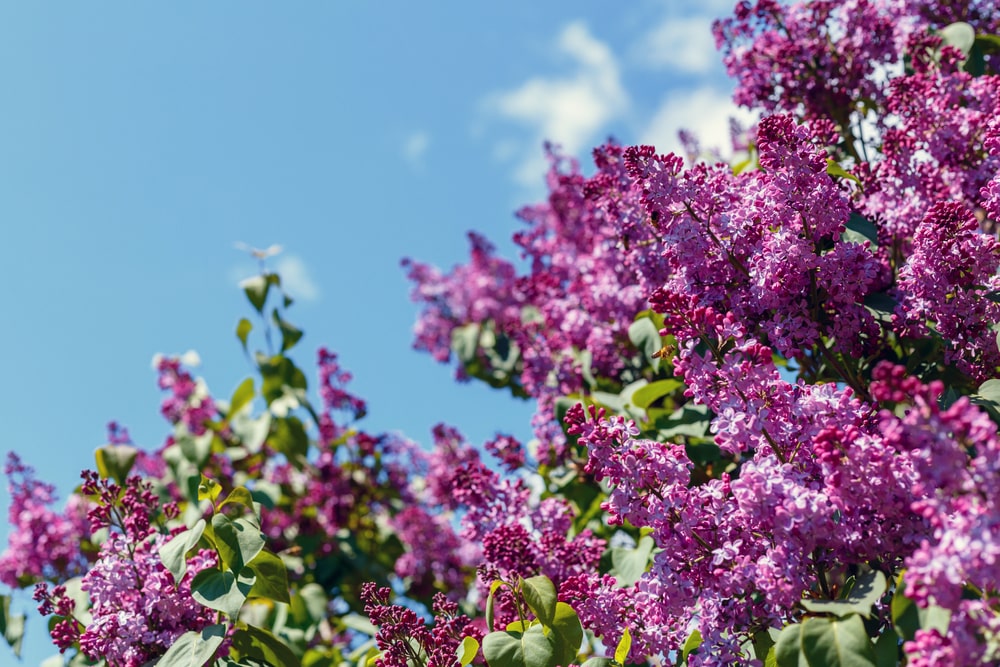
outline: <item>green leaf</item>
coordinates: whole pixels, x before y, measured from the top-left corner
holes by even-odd
[[[899,663],[899,638],[894,629],[890,626],[879,636],[875,644],[876,663],[878,667],[896,667]]]
[[[253,379],[248,377],[240,384],[234,392],[231,399],[227,417],[231,419],[235,415],[241,411],[246,405],[250,404],[256,394]]]
[[[263,550],[246,566],[252,570],[256,577],[253,587],[249,593],[249,597],[264,597],[280,602],[287,603],[291,602],[288,589],[287,569],[281,558],[267,550]]]
[[[264,306],[266,302],[269,290],[272,285],[280,286],[280,279],[277,274],[269,273],[254,276],[243,281],[240,284],[251,304],[258,313],[263,314]]]
[[[273,667],[300,667],[301,663],[291,649],[266,629],[250,625],[242,625],[232,636],[233,646],[242,658],[249,658]]]
[[[291,599],[291,611],[298,624],[304,627],[317,624],[327,617],[328,598],[321,585],[314,583],[308,583],[301,587]],[[376,630],[367,617],[354,613],[339,617],[345,626],[359,631],[370,636],[374,636]],[[367,623],[362,629],[349,624],[349,620],[355,617]]]
[[[189,631],[179,636],[164,655],[155,663],[156,667],[203,667],[214,655],[225,639],[226,627],[223,623],[205,627],[200,631]]]
[[[485,615],[488,630],[492,632],[494,625],[494,597],[496,592],[503,584],[503,582],[499,580],[494,580],[491,584],[487,600]]]
[[[611,549],[612,569],[610,573],[616,578],[616,586],[622,588],[634,585],[647,569],[652,552],[655,546],[654,540],[648,535],[641,538],[635,548],[617,547]]]
[[[186,571],[186,554],[199,543],[206,527],[205,519],[199,519],[192,527],[174,536],[159,548],[159,554],[160,560],[173,576],[175,584],[179,584]]]
[[[10,614],[10,607],[11,597],[3,594],[0,598],[0,631],[3,635],[5,640],[11,648],[16,657],[20,657],[26,617],[24,614]]]
[[[218,509],[231,505],[239,505],[244,507],[254,513],[254,503],[252,494],[246,487],[240,486],[233,489],[219,505]]]
[[[258,525],[246,517],[232,519],[225,515],[218,514],[213,515],[211,524],[215,535],[217,548],[224,568],[234,573],[240,573],[246,565],[253,561],[264,548],[265,542]]]
[[[625,664],[630,652],[632,643],[631,634],[629,628],[625,626],[622,636],[619,641],[615,650],[614,659],[615,662],[621,665]]]
[[[301,420],[294,416],[274,419],[274,432],[269,441],[275,449],[291,459],[302,459],[308,454],[309,439]]]
[[[123,444],[108,444],[96,450],[95,455],[96,463],[99,475],[103,478],[114,479],[119,485],[123,484],[136,459],[138,451],[135,447]]]
[[[206,569],[198,573],[192,581],[192,597],[197,601],[208,608],[223,612],[231,619],[236,619],[242,606],[253,586],[254,580],[245,576],[238,577],[230,571],[221,571],[214,569]]]
[[[967,57],[976,39],[975,29],[970,24],[963,22],[955,22],[939,30],[938,32],[942,39],[944,45],[955,47]]]
[[[775,647],[778,667],[876,667],[873,647],[868,637],[861,617],[855,614],[844,618],[808,618],[802,623],[787,626],[780,631]]]
[[[673,378],[655,381],[638,389],[632,394],[631,399],[632,404],[636,407],[644,409],[648,407],[663,397],[671,395],[683,386],[683,382]]]
[[[468,636],[463,638],[456,652],[456,656],[461,667],[467,667],[475,658],[478,653],[480,645],[478,641],[474,637]]]
[[[875,570],[869,570],[858,575],[854,585],[846,599],[836,600],[802,600],[800,605],[808,611],[815,613],[827,613],[842,617],[855,613],[867,618],[871,617],[872,608],[886,592],[888,588],[886,578],[882,572]]]
[[[201,475],[198,490],[198,501],[210,500],[213,504],[221,492],[222,488],[215,480],[211,479],[204,475]]]
[[[272,312],[272,319],[279,328],[282,338],[282,344],[281,351],[284,352],[292,348],[303,336],[303,331],[281,318],[278,310],[276,307]]]
[[[490,667],[557,667],[555,647],[551,636],[545,636],[542,625],[533,625],[525,633],[513,632],[491,632],[485,636],[482,645],[483,654]]]
[[[702,645],[702,637],[699,630],[696,629],[691,632],[682,648],[682,659],[685,665],[687,664],[688,656]]]
[[[882,323],[891,323],[893,314],[897,305],[897,301],[885,292],[869,293],[864,298],[864,305],[872,314],[876,320]]]
[[[248,335],[253,329],[251,322],[246,318],[241,318],[237,325],[236,334],[241,343],[242,346],[245,352],[247,348]]]
[[[555,617],[557,598],[555,586],[549,578],[543,575],[538,575],[521,581],[521,589],[528,607],[532,611],[542,624],[548,627],[552,627]]]
[[[644,358],[649,362],[654,371],[659,370],[660,358],[652,356],[662,350],[663,344],[658,328],[649,317],[643,317],[630,324],[628,331],[629,339],[638,350],[643,353]]]
[[[854,181],[856,183],[860,184],[860,179],[856,176],[848,171],[842,166],[831,158],[827,158],[827,174],[833,177],[844,178]]]
[[[934,605],[922,609],[911,599],[905,596],[905,584],[903,580],[905,573],[901,573],[897,578],[895,592],[890,606],[893,625],[899,637],[904,641],[913,641],[917,629],[927,630],[937,629],[941,636],[946,636],[950,622],[951,612],[947,609]]]
[[[877,246],[878,234],[877,229],[871,221],[855,212],[852,212],[845,226],[845,231],[843,235],[844,240],[859,244],[869,241],[873,247]]]
[[[557,602],[552,627],[552,635],[554,639],[556,665],[570,665],[575,663],[584,636],[582,625],[576,612],[570,605],[564,602]]]

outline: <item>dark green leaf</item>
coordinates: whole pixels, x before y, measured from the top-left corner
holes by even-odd
[[[272,446],[291,460],[302,459],[308,454],[309,439],[301,420],[295,416],[281,417],[274,420],[274,432],[269,441]]]
[[[198,573],[192,581],[192,597],[197,601],[208,608],[223,612],[232,619],[237,618],[240,610],[254,584],[253,577],[248,578],[244,576],[237,577],[230,571],[221,571],[213,569],[206,569]]]
[[[272,313],[272,319],[279,328],[282,338],[282,344],[281,351],[284,352],[290,349],[302,338],[303,334],[302,330],[296,327],[280,317],[279,311],[276,307]]]
[[[248,568],[252,570],[256,577],[254,585],[249,594],[252,597],[265,597],[279,602],[290,603],[288,588],[287,569],[280,557],[264,549],[248,564]]]
[[[865,630],[864,624],[860,616],[852,615],[845,618],[808,618],[803,623],[786,626],[779,634],[775,648],[778,667],[876,667],[874,650]]]
[[[240,658],[248,658],[275,667],[300,667],[301,663],[289,647],[282,642],[266,629],[250,625],[243,626],[239,628],[232,636],[233,647],[239,654]]]
[[[162,563],[172,574],[176,585],[180,582],[186,571],[186,553],[199,543],[206,526],[205,519],[199,519],[194,526],[174,536],[159,548],[159,556]]]
[[[844,235],[844,239],[851,242],[862,244],[867,240],[871,243],[873,247],[877,245],[878,236],[877,229],[871,221],[855,212],[852,212],[849,217]]]
[[[904,595],[905,586],[903,579],[904,574],[900,574],[897,579],[895,592],[891,604],[891,613],[893,625],[899,637],[904,641],[912,641],[917,630],[938,630],[941,636],[946,636],[950,621],[950,610],[934,605],[922,609],[911,599]]]
[[[866,618],[870,618],[873,607],[885,593],[888,588],[886,578],[882,572],[875,570],[869,570],[858,575],[854,585],[846,599],[838,600],[802,600],[801,605],[808,611],[815,613],[827,613],[842,617],[856,613]]]
[[[502,584],[502,582],[498,580],[491,582],[490,590],[488,595],[485,613],[485,618],[487,625],[487,629],[492,632],[494,624],[494,600],[495,594]]]
[[[264,306],[266,302],[271,283],[268,278],[270,274],[264,274],[251,277],[241,282],[240,286],[243,288],[246,295],[251,304],[257,312],[262,314]]]
[[[899,663],[899,638],[892,627],[888,627],[878,638],[875,645],[876,663],[878,667],[896,667]]]
[[[223,623],[206,627],[200,631],[188,631],[179,637],[156,663],[156,667],[203,667],[214,655],[225,639],[226,627]]]

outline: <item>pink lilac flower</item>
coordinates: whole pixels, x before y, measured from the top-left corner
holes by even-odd
[[[176,586],[172,575],[160,561],[159,550],[168,537],[157,534],[137,542],[131,542],[123,535],[113,534],[102,546],[97,562],[84,577],[81,586],[90,596],[92,620],[79,637],[80,650],[92,659],[104,658],[113,667],[140,667],[165,652],[181,634],[190,630],[200,630],[214,622],[215,612],[203,606],[191,597],[190,585],[193,578],[199,571],[216,566],[215,552],[202,550],[190,559],[184,578]]]
[[[953,364],[978,382],[994,377],[1000,361],[993,324],[1000,322],[1000,304],[986,298],[986,292],[999,289],[1000,243],[995,236],[981,232],[977,221],[961,203],[942,203],[932,207],[915,231],[912,252],[900,270],[896,287],[898,304],[894,321],[901,334],[917,337],[927,337],[929,324],[943,338],[945,346],[944,362]]]
[[[182,366],[182,359],[163,357],[158,359],[156,368],[159,374],[158,385],[161,389],[170,391],[171,395],[164,399],[161,405],[161,412],[165,418],[173,424],[182,423],[192,435],[203,435],[206,430],[206,423],[216,417],[217,413],[214,401],[204,388]]]
[[[81,542],[91,534],[87,519],[87,504],[80,496],[72,495],[62,513],[51,509],[56,500],[55,486],[35,480],[33,469],[23,464],[18,456],[12,452],[8,454],[5,470],[11,501],[8,516],[11,527],[8,546],[0,556],[0,581],[14,589],[28,586],[40,580],[61,581],[83,572],[87,565],[87,559],[81,551]]]

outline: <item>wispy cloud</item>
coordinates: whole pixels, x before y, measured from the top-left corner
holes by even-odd
[[[574,154],[587,146],[607,123],[627,110],[629,101],[622,85],[618,63],[611,49],[603,42],[595,38],[582,22],[574,22],[563,28],[556,41],[556,50],[574,60],[575,71],[570,75],[551,77],[533,77],[514,90],[496,93],[487,98],[486,103],[491,111],[532,129],[532,137],[515,152],[514,178],[520,184],[530,186],[539,184],[546,168],[546,161],[541,151],[541,143],[546,140],[559,144],[567,153]]]
[[[717,149],[724,157],[730,153],[729,130],[729,120],[731,116],[747,125],[756,117],[752,114],[732,103],[730,93],[707,85],[693,90],[677,90],[665,98],[647,126],[641,138],[641,143],[654,145],[660,153],[674,152],[684,155],[678,133],[681,129],[691,131],[699,140],[703,149]]]
[[[686,16],[675,16],[671,13],[658,24],[640,37],[630,54],[632,60],[648,67],[695,74],[704,74],[720,67],[721,57],[717,54],[711,28],[715,14],[701,14]]]
[[[402,154],[405,160],[413,166],[418,166],[422,165],[422,160],[430,145],[430,138],[429,134],[423,131],[417,131],[410,135],[405,141],[402,147]]]
[[[291,297],[305,301],[316,301],[320,296],[320,289],[310,275],[306,265],[302,259],[294,255],[283,255],[275,263],[276,272],[281,276],[282,286]]]

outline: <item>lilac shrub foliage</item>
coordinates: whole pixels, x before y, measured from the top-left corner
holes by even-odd
[[[752,128],[733,128],[735,167],[610,142],[595,149],[592,174],[549,146],[548,200],[520,210],[519,262],[503,259],[484,236],[472,233],[470,261],[446,272],[412,259],[404,261],[420,311],[414,346],[455,367],[458,380],[483,382],[535,404],[531,443],[501,433],[480,447],[446,424],[435,427],[429,450],[398,435],[366,432],[359,424],[367,409],[333,352],[318,350],[317,399],[290,353],[300,340],[277,275],[266,271],[243,285],[258,321],[240,320],[235,333],[256,371],[225,400],[175,357],[156,363],[169,433],[160,449],[140,451],[117,424],[63,511],[54,510],[54,492],[12,453],[8,461],[14,531],[0,562],[0,581],[12,588],[31,588],[56,646],[70,665],[403,666],[596,667],[630,664],[745,665],[988,665],[1000,662],[1000,347],[1000,240],[1000,19],[988,2],[875,0],[743,1],[713,28],[741,104],[763,114]],[[16,647],[23,621],[3,598],[5,637]],[[261,330],[264,349],[252,352],[254,328]]]

